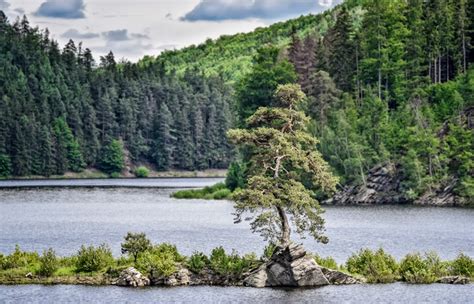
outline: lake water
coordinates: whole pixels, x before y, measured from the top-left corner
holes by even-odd
[[[412,285],[398,283],[385,285],[330,286],[320,288],[291,290],[286,289],[262,289],[227,287],[194,287],[160,288],[153,287],[141,289],[131,289],[116,287],[57,286],[0,286],[0,303],[62,303],[184,303],[243,303],[247,304],[256,303],[268,303],[272,304],[281,303],[316,303],[320,304],[325,303],[341,304],[348,303],[378,304],[387,303],[401,303],[405,304],[436,303],[470,304],[474,301],[474,287],[470,285],[446,285],[442,284],[424,285]]]
[[[247,223],[233,225],[233,207],[231,201],[177,200],[168,197],[177,189],[141,188],[37,188],[33,189],[0,189],[0,252],[6,254],[14,250],[15,244],[19,244],[22,249],[41,251],[52,246],[60,256],[74,254],[82,244],[99,244],[107,241],[115,255],[119,255],[122,238],[128,231],[143,232],[154,242],[168,242],[176,244],[182,254],[190,254],[196,250],[208,253],[215,247],[223,245],[226,250],[238,249],[240,253],[255,252],[260,255],[265,244],[260,237],[251,233]],[[371,286],[326,287],[319,289],[293,291],[211,287],[131,290],[109,287],[98,288],[74,286],[56,286],[52,287],[36,286],[0,286],[0,304],[10,299],[14,302],[32,303],[97,302],[197,302],[203,303],[216,302],[284,302],[371,303],[392,302],[418,303],[425,302],[448,303],[468,303],[474,300],[473,285],[463,286],[432,285],[426,286],[416,286],[400,284]],[[460,251],[474,257],[474,209],[434,208],[420,208],[405,206],[377,206],[373,207],[326,207],[327,235],[330,240],[329,244],[323,245],[310,240],[301,240],[308,250],[324,256],[331,255],[342,264],[353,252],[365,247],[376,249],[381,246],[399,259],[409,252],[435,250],[445,259],[453,259]],[[210,181],[207,179],[190,179],[183,185],[184,179],[169,179],[168,183],[175,187],[192,187]]]

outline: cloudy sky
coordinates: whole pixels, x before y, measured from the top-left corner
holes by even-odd
[[[156,55],[165,49],[172,49],[200,43],[209,38],[216,38],[224,34],[231,34],[250,31],[259,26],[265,26],[277,21],[288,19],[302,14],[315,13],[328,9],[342,0],[0,0],[0,10],[4,11],[12,21],[18,16],[27,15],[32,25],[37,25],[41,28],[49,28],[53,37],[63,45],[70,39],[83,42],[84,46],[92,49],[96,58],[112,49],[118,58],[125,58],[135,61],[145,55]]]

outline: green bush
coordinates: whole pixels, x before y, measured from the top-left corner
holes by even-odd
[[[110,174],[110,178],[120,178],[121,176],[119,172],[114,172]]]
[[[232,192],[228,189],[227,189],[224,183],[218,183],[218,184],[211,186],[206,187],[202,189],[190,190],[184,190],[173,193],[172,196],[173,198],[182,199],[225,199],[229,197]]]
[[[135,176],[138,178],[146,178],[148,177],[150,172],[149,169],[143,166],[139,166],[135,171]]]
[[[222,246],[214,249],[211,253],[210,260],[210,265],[212,270],[221,275],[239,275],[251,269],[256,267],[259,263],[255,254],[249,254],[242,257],[239,256],[235,250],[228,256]]]
[[[369,249],[364,249],[355,254],[353,254],[346,263],[346,267],[349,272],[352,273],[361,275],[365,277],[369,283],[390,283],[396,281],[398,266],[396,261],[392,256],[385,253],[383,249],[378,249],[375,253]]]
[[[77,254],[76,267],[76,272],[94,272],[99,271],[113,264],[114,260],[110,249],[107,245],[103,244],[98,247],[91,246],[87,247],[83,245]]]
[[[462,253],[460,253],[455,260],[452,261],[449,265],[449,273],[452,275],[460,275],[468,277],[474,277],[474,260],[468,256]]]
[[[2,271],[3,270],[28,267],[39,263],[39,255],[35,252],[26,252],[22,251],[18,245],[15,246],[15,251],[9,255],[2,258],[1,266]]]
[[[136,264],[138,269],[147,273],[162,276],[169,276],[178,270],[177,269],[176,265],[185,261],[184,257],[180,255],[175,245],[164,243],[153,247],[144,253],[140,255],[138,259]]]
[[[39,274],[47,277],[51,276],[58,270],[59,266],[58,260],[56,256],[55,251],[51,248],[46,251],[44,251],[42,256],[40,258],[40,263]]]
[[[401,261],[399,271],[402,280],[411,283],[423,283],[425,284],[432,283],[437,279],[431,268],[428,260],[423,258],[419,253],[405,255],[405,258]]]
[[[337,263],[334,259],[335,258],[329,257],[323,258],[318,255],[316,255],[315,254],[314,259],[318,265],[329,269],[338,270],[339,268],[338,264]]]
[[[228,198],[230,196],[231,192],[229,189],[222,189],[217,191],[212,194],[212,199],[216,200],[220,200]]]
[[[194,252],[190,257],[187,262],[187,267],[192,271],[195,273],[200,273],[205,267],[209,265],[210,262],[208,258],[204,253],[200,252]]]

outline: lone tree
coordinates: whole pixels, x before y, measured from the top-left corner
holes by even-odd
[[[306,128],[309,118],[302,112],[297,110],[298,105],[304,100],[305,96],[299,85],[293,84],[279,85],[275,94],[276,104],[275,108],[261,107],[252,116],[247,119],[247,129],[236,129],[228,131],[228,135],[232,142],[245,148],[250,155],[249,180],[246,188],[236,192],[234,196],[236,213],[235,223],[241,222],[243,215],[250,213],[252,231],[260,233],[265,239],[279,243],[283,248],[290,244],[290,220],[294,223],[297,232],[303,237],[307,233],[320,242],[327,243],[328,239],[323,235],[324,229],[324,219],[320,216],[323,212],[315,196],[314,190],[329,192],[334,191],[338,180],[331,174],[329,166],[316,149],[318,141],[307,132]]]
[[[125,239],[125,242],[121,244],[121,250],[122,254],[127,254],[134,257],[134,262],[137,262],[138,256],[142,253],[152,248],[151,241],[146,237],[145,233],[134,233],[128,232],[124,239]]]

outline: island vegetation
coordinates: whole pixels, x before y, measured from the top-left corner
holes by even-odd
[[[108,285],[115,284],[121,272],[133,266],[158,285],[166,285],[163,278],[169,277],[183,269],[195,274],[211,273],[215,280],[214,285],[241,285],[243,279],[249,272],[271,258],[275,247],[270,244],[259,258],[255,253],[240,255],[235,251],[228,253],[221,247],[216,248],[208,255],[197,251],[190,256],[181,255],[175,246],[170,244],[152,244],[143,233],[128,233],[122,245],[122,256],[114,258],[108,245],[92,246],[82,246],[74,255],[67,257],[58,257],[53,249],[46,250],[42,253],[22,251],[18,245],[10,255],[0,255],[0,284],[69,284]],[[323,258],[313,254],[313,258],[320,266],[341,271],[354,276],[367,283],[388,283],[399,281],[410,283],[426,283],[443,282],[442,278],[454,276],[473,280],[474,274],[474,259],[461,253],[453,261],[442,261],[435,252],[409,254],[399,261],[381,249],[376,250],[364,249],[350,256],[345,263],[340,265],[331,257]]]

